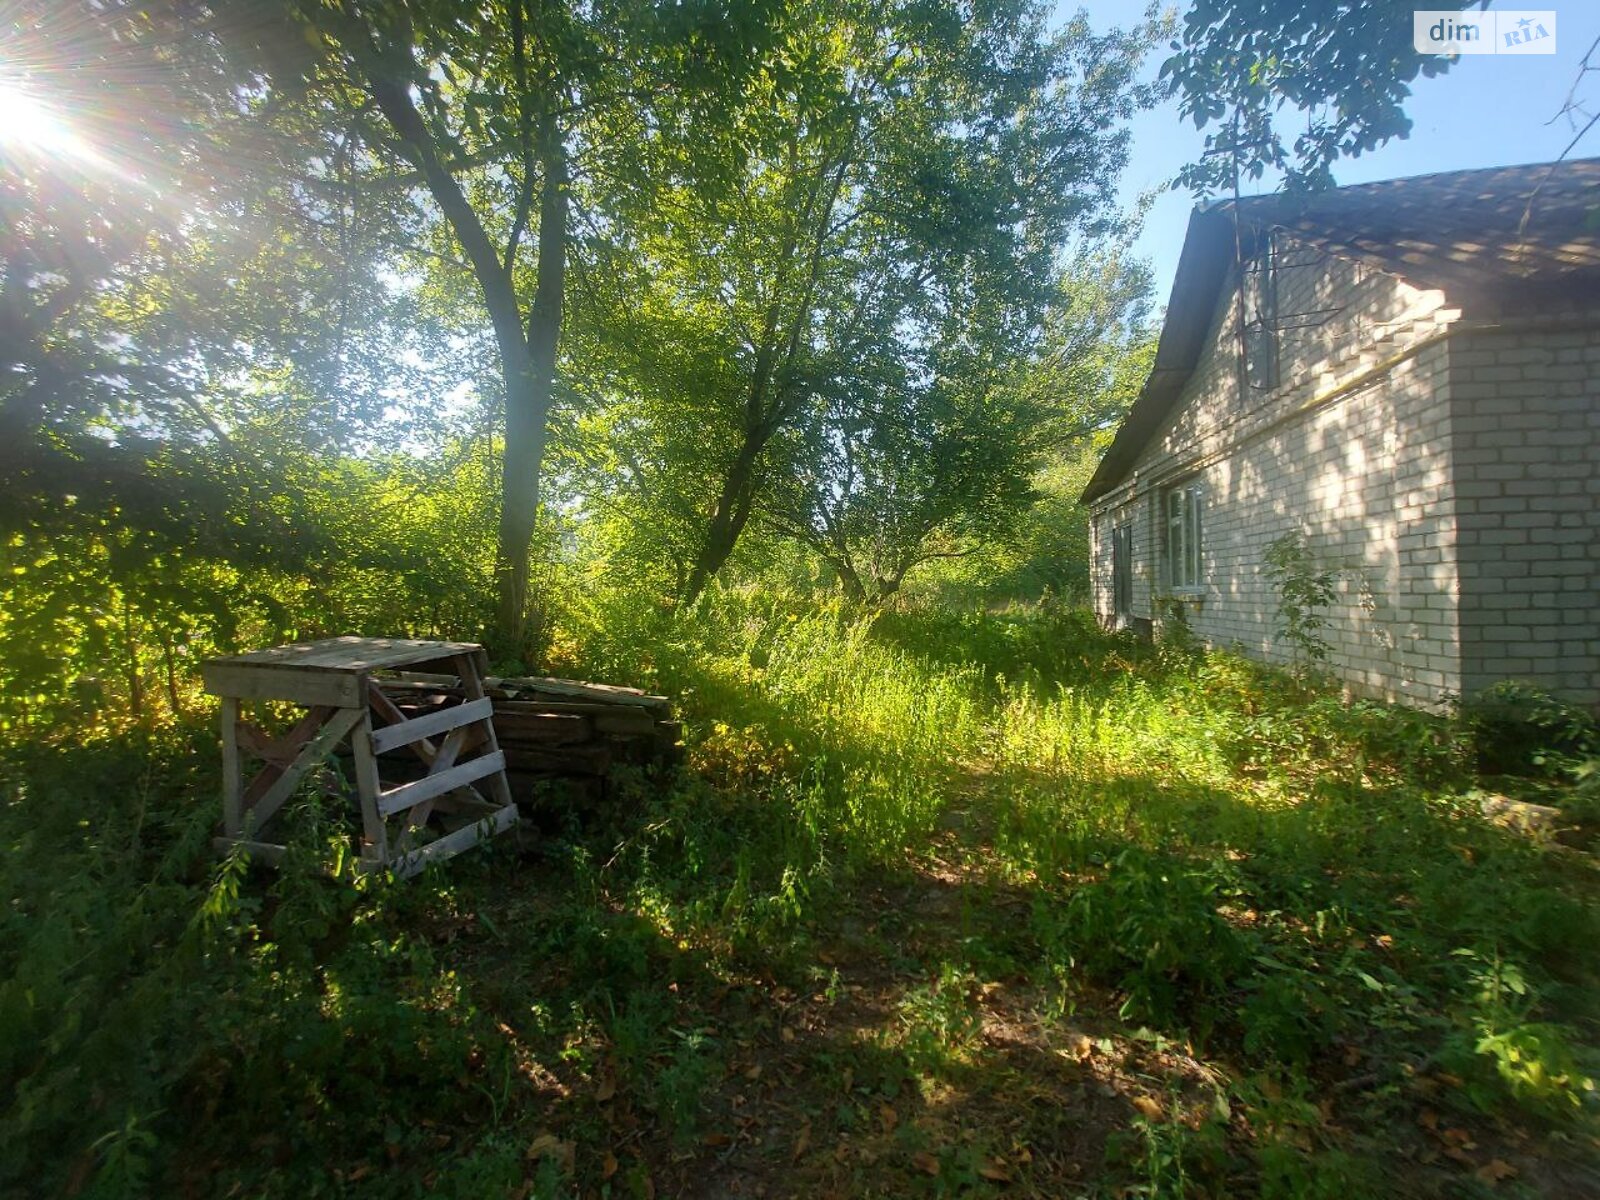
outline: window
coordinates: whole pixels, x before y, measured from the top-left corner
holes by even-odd
[[[1203,583],[1201,567],[1201,535],[1202,488],[1197,484],[1188,484],[1169,490],[1166,495],[1166,550],[1168,587],[1174,592],[1192,592],[1200,590]]]
[[[1119,621],[1128,619],[1132,613],[1132,525],[1125,523],[1112,528],[1112,567],[1113,614]]]
[[[1278,285],[1275,248],[1270,234],[1263,241],[1253,260],[1245,269],[1241,283],[1240,318],[1244,324],[1241,333],[1241,352],[1244,358],[1243,375],[1248,388],[1258,391],[1272,391],[1278,386]]]

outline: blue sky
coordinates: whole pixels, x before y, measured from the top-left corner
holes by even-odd
[[[1561,107],[1576,77],[1579,60],[1600,32],[1600,0],[1513,0],[1492,5],[1493,9],[1536,8],[1557,12],[1557,53],[1552,56],[1464,56],[1441,77],[1416,80],[1406,109],[1414,124],[1408,139],[1392,141],[1375,152],[1335,164],[1334,175],[1341,185],[1440,171],[1552,160],[1559,155],[1574,134],[1564,121],[1547,124]],[[1141,115],[1133,121],[1130,163],[1122,184],[1122,195],[1129,204],[1141,191],[1168,183],[1182,165],[1200,155],[1205,135],[1179,116],[1175,102]],[[1166,192],[1154,203],[1135,249],[1153,263],[1157,302],[1167,299],[1193,199],[1187,192]],[[1135,23],[1144,11],[1144,0],[1068,0],[1057,10],[1062,17],[1083,8],[1095,30]],[[1600,125],[1574,149],[1572,157],[1600,156]],[[1593,112],[1600,104],[1600,72],[1589,75],[1579,95],[1587,95]],[[1153,54],[1147,68],[1152,78],[1166,52],[1163,46]],[[1429,0],[1419,0],[1415,8],[1430,8]]]

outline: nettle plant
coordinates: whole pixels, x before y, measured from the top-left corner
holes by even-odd
[[[1328,660],[1331,648],[1322,632],[1328,625],[1326,611],[1336,600],[1336,573],[1318,561],[1300,530],[1294,528],[1275,539],[1265,550],[1266,571],[1278,595],[1279,630],[1294,649],[1296,667],[1318,667]]]

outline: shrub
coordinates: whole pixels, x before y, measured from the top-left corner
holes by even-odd
[[[1217,873],[1160,853],[1130,846],[1110,862],[1103,879],[1071,893],[1059,931],[1065,938],[1063,949],[1094,976],[1123,992],[1122,1015],[1131,1020],[1190,1027],[1203,1036],[1219,1019],[1219,1002],[1248,953],[1244,939],[1217,913],[1219,880]]]
[[[1589,713],[1530,684],[1507,679],[1490,686],[1469,699],[1461,710],[1477,751],[1479,769],[1489,774],[1525,774],[1554,775],[1583,757],[1600,756],[1600,730]]]
[[[1332,605],[1336,598],[1334,572],[1319,564],[1299,530],[1291,530],[1273,541],[1265,550],[1266,572],[1277,590],[1280,631],[1294,649],[1297,666],[1312,666],[1326,662],[1331,650],[1322,633],[1328,622],[1322,611]]]

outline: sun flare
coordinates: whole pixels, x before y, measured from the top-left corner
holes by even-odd
[[[67,116],[47,102],[8,81],[0,80],[0,151],[29,152],[36,156],[75,160],[86,165],[103,168],[109,167],[109,161],[75,130]]]

